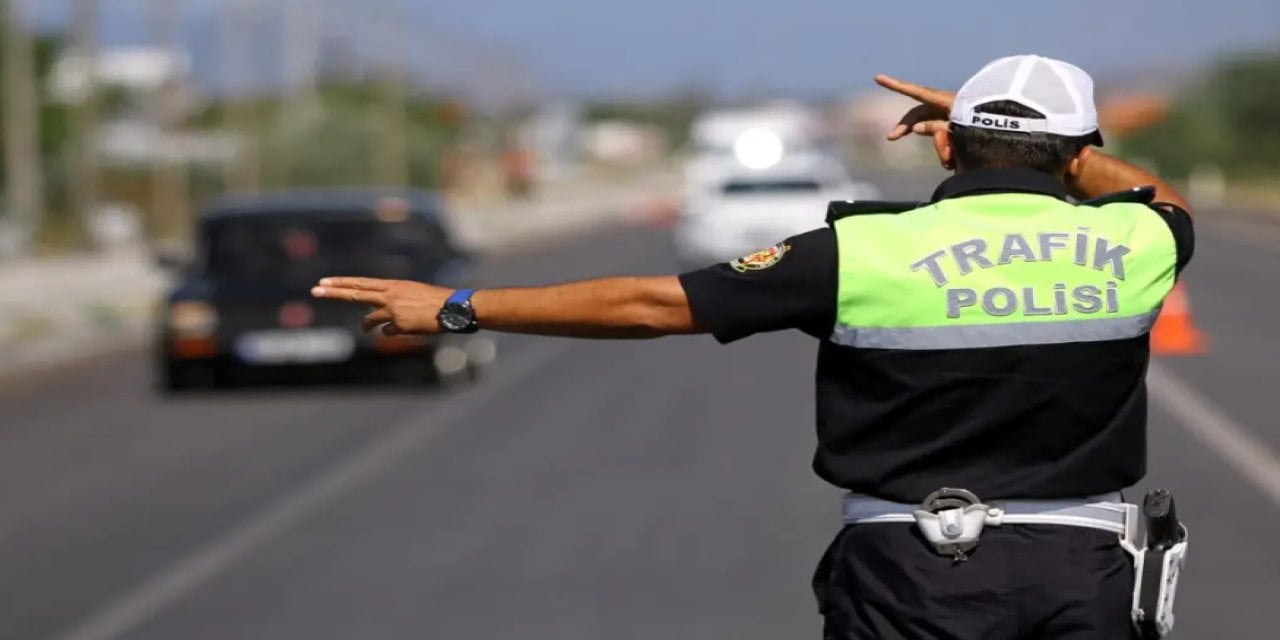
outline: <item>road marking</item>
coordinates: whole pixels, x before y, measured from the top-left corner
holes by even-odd
[[[571,343],[564,341],[544,341],[516,360],[498,364],[487,383],[415,417],[404,424],[333,464],[309,480],[289,491],[268,506],[241,521],[205,546],[182,558],[137,586],[114,599],[72,629],[59,636],[59,640],[111,640],[129,632],[211,580],[250,554],[354,490],[414,451],[452,422],[490,401],[498,394],[530,376],[567,351]]]
[[[1263,441],[1227,416],[1223,410],[1162,366],[1153,363],[1148,376],[1148,388],[1152,396],[1157,400],[1195,437],[1215,451],[1245,478],[1268,497],[1276,506],[1280,508],[1280,460]]]

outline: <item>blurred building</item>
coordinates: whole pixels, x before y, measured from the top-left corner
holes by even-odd
[[[184,53],[157,47],[138,46],[105,50],[92,57],[74,52],[66,54],[55,63],[51,79],[51,92],[54,97],[65,102],[73,102],[82,99],[91,82],[96,81],[100,86],[115,87],[131,92],[154,92],[162,88],[178,86],[193,92],[191,58]]]
[[[636,166],[655,162],[663,157],[667,150],[667,141],[661,130],[656,127],[623,120],[604,120],[594,123],[586,128],[582,137],[582,148],[589,157],[597,161],[610,164]]]
[[[531,156],[538,169],[539,178],[543,180],[554,180],[568,176],[577,169],[582,156],[581,142],[583,127],[581,108],[571,103],[548,104],[522,123],[519,133],[519,143]]]
[[[220,164],[234,160],[236,149],[235,139],[221,132],[191,131],[180,125],[205,104],[206,99],[195,79],[191,58],[185,53],[158,47],[123,47],[104,50],[92,57],[74,52],[68,53],[56,62],[50,78],[50,93],[56,100],[71,103],[84,99],[87,89],[95,82],[101,95],[106,97],[99,130],[99,143],[103,161],[109,164],[148,164],[157,160],[180,162]]]

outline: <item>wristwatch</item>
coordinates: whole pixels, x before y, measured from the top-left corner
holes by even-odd
[[[438,314],[437,319],[441,327],[450,333],[465,334],[475,333],[479,329],[471,299],[476,291],[471,289],[458,289],[445,302]]]

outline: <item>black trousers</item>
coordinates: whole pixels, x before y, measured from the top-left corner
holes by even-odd
[[[824,620],[825,640],[1001,640],[1010,639],[1131,640],[1137,637],[1129,620],[1134,572],[1130,556],[1123,551],[1115,534],[1085,528],[1043,525],[1008,525],[984,529],[978,546],[962,564],[937,554],[913,524],[866,524],[846,526],[831,544],[815,572],[813,585]]]

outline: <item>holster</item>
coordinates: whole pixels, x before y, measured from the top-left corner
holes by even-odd
[[[1174,602],[1178,580],[1186,557],[1188,534],[1186,528],[1177,518],[1172,495],[1165,490],[1155,490],[1146,495],[1141,509],[1143,517],[1134,519],[1134,527],[1127,529],[1121,545],[1134,558],[1135,576],[1132,605],[1132,620],[1143,640],[1156,640],[1168,634],[1174,626]]]

